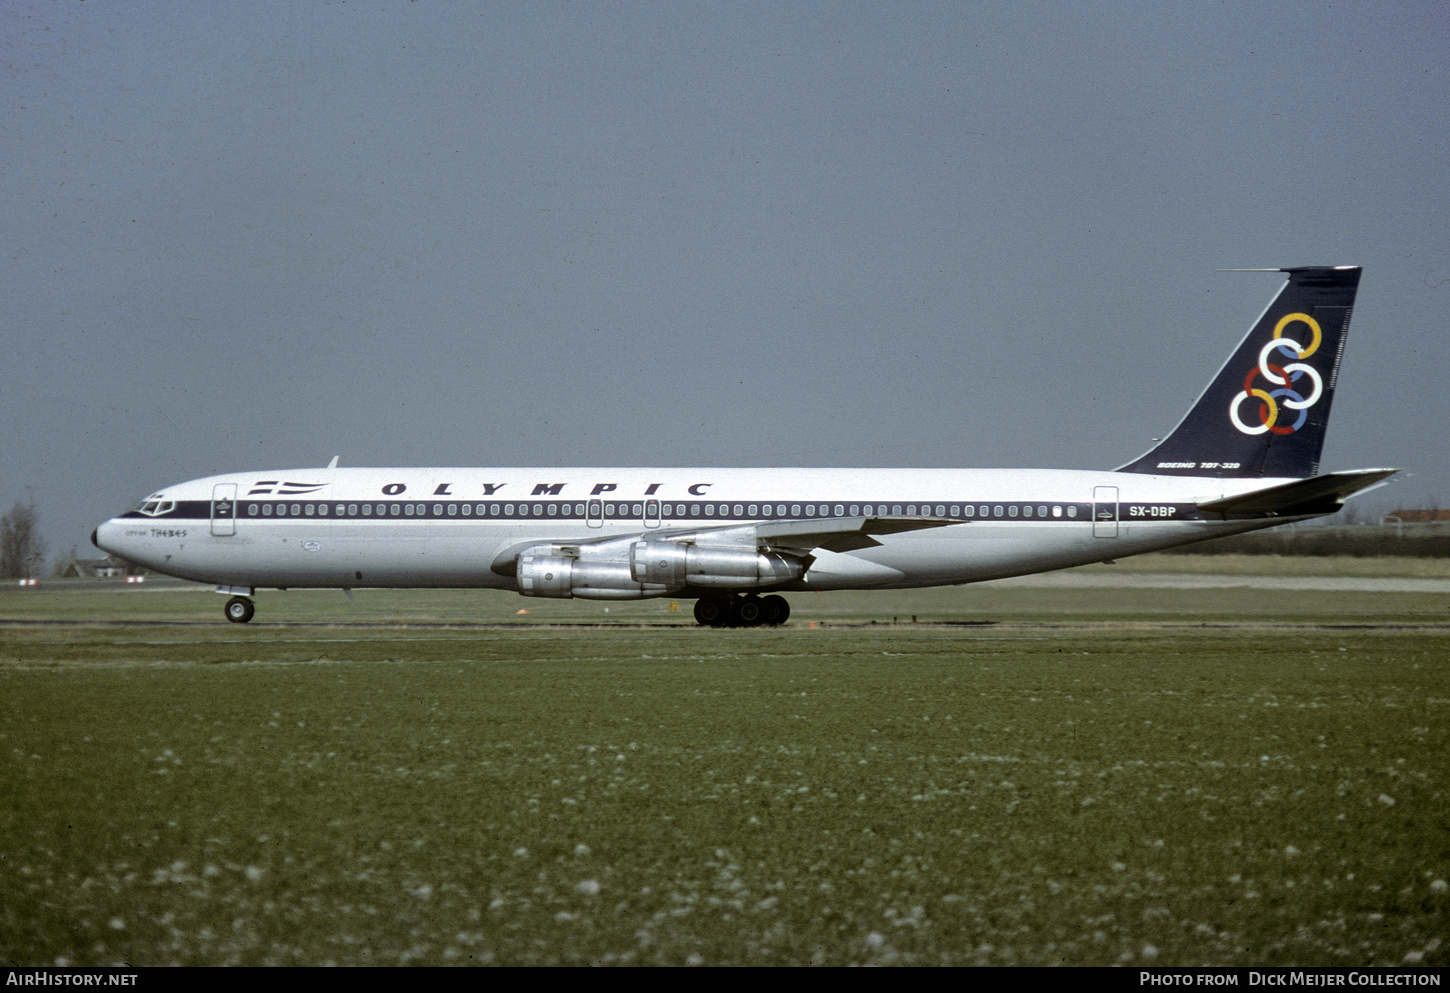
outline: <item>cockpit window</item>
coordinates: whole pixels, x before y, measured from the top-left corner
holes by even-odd
[[[173,511],[176,507],[175,501],[165,499],[164,494],[158,493],[148,497],[137,510],[144,515],[153,517],[165,515]]]

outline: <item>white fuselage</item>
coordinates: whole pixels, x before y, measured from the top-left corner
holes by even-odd
[[[220,475],[168,487],[136,509],[97,528],[98,547],[161,573],[231,588],[286,587],[466,587],[520,589],[513,560],[527,549],[665,540],[697,545],[799,548],[804,566],[799,576],[757,587],[784,590],[902,588],[965,583],[1070,567],[1261,528],[1296,518],[1204,513],[1198,505],[1289,480],[1160,476],[1106,471],[955,469],[776,469],[338,468]]]
[[[209,583],[232,595],[223,613],[242,624],[255,613],[250,596],[257,587],[491,587],[548,598],[635,599],[662,596],[695,597],[695,620],[711,626],[778,625],[790,617],[784,591],[905,588],[970,583],[1103,561],[1336,512],[1345,498],[1390,476],[1392,468],[1318,474],[1337,368],[1362,270],[1352,266],[1286,267],[1288,279],[1178,425],[1138,459],[1113,471],[960,469],[488,468],[329,468],[221,475],[173,486],[96,529],[100,548],[163,573]]]

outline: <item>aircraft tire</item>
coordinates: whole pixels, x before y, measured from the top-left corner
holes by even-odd
[[[760,623],[772,626],[777,626],[785,623],[790,614],[790,607],[788,602],[784,597],[777,595],[771,595],[764,598],[761,603]]]
[[[703,597],[696,601],[694,609],[694,615],[697,622],[704,626],[718,627],[725,626],[729,621],[729,610],[727,602],[717,597]]]
[[[746,627],[753,627],[763,622],[763,614],[761,601],[758,597],[746,596],[735,604],[735,616],[739,625]]]
[[[246,623],[251,620],[255,612],[255,605],[250,599],[241,596],[229,599],[225,605],[224,612],[227,619],[234,623]]]

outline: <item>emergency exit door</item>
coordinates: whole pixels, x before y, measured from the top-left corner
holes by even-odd
[[[214,484],[211,506],[211,533],[216,536],[231,536],[235,534],[236,498],[236,483]]]
[[[1094,486],[1092,516],[1094,537],[1113,538],[1118,537],[1119,515],[1119,489],[1115,486]]]

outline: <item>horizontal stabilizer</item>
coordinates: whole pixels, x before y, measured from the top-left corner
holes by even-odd
[[[1400,470],[1382,468],[1331,473],[1244,494],[1199,504],[1199,510],[1217,513],[1277,513],[1287,515],[1332,513],[1348,497],[1380,482]]]

